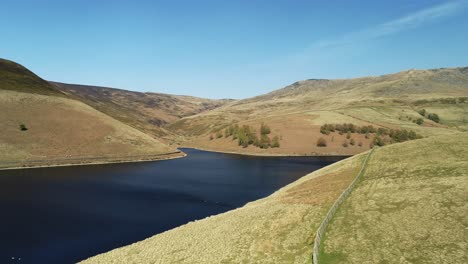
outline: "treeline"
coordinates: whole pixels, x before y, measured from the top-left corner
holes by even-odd
[[[363,126],[358,126],[351,123],[345,123],[341,124],[325,124],[320,127],[320,132],[323,134],[328,135],[332,132],[337,132],[341,135],[346,134],[346,140],[342,143],[343,147],[348,147],[348,144],[355,145],[355,140],[351,138],[353,133],[365,134],[365,138],[369,139],[372,133],[373,134],[373,138],[371,143],[371,147],[375,145],[382,146],[388,143],[393,143],[402,142],[415,139],[422,138],[422,136],[411,130],[401,129],[389,129],[380,127],[376,128],[371,125]],[[327,144],[326,139],[320,138],[317,142],[317,146],[321,147],[325,147]],[[358,142],[358,146],[362,146],[362,142]]]
[[[414,105],[421,105],[430,103],[434,103],[451,104],[459,104],[468,103],[468,97],[452,97],[450,98],[441,98],[433,99],[429,100],[425,99],[418,100],[413,102]]]
[[[232,137],[232,140],[238,140],[238,145],[245,148],[251,145],[264,149],[271,148],[280,148],[280,140],[278,136],[274,136],[271,138],[268,136],[271,134],[271,130],[269,126],[263,123],[262,123],[260,127],[260,134],[258,135],[257,131],[252,127],[248,125],[244,125],[240,126],[236,124],[225,128],[224,133],[220,130],[216,132],[216,138],[220,138],[224,136],[226,138]],[[210,134],[210,140],[214,140],[214,136]]]

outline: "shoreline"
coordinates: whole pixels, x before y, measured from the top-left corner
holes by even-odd
[[[6,167],[0,167],[0,171],[7,170],[31,169],[38,168],[64,167],[69,166],[103,165],[108,164],[131,163],[145,162],[158,161],[168,160],[186,157],[188,155],[182,151],[177,152],[157,154],[161,156],[160,158],[146,159],[128,159],[118,160],[117,156],[115,160],[110,160],[108,161],[96,159],[96,161],[86,162],[86,161],[74,163],[66,163],[46,164],[51,161],[45,161],[41,164],[35,165],[29,165]],[[265,157],[347,157],[351,157],[360,154],[360,153],[354,155],[332,154],[284,154],[262,153],[249,153],[233,151],[226,151],[190,146],[186,146],[182,145],[177,147],[178,149],[182,148],[193,149],[210,152],[225,154],[240,155],[244,156]]]
[[[0,171],[7,170],[31,169],[38,168],[64,167],[78,166],[95,165],[117,164],[122,163],[137,163],[144,162],[159,161],[175,159],[179,158],[183,158],[188,155],[182,151],[177,153],[173,153],[161,154],[161,158],[147,159],[138,159],[130,160],[132,159],[124,160],[111,160],[107,161],[101,160],[97,160],[94,162],[86,162],[86,161],[79,163],[67,163],[47,164],[47,161],[44,161],[44,164],[34,165],[17,166],[9,167],[0,167]],[[178,154],[180,155],[173,155]]]
[[[233,151],[225,151],[209,149],[197,147],[185,146],[182,145],[177,148],[181,148],[194,149],[203,151],[212,152],[226,154],[231,154],[248,156],[267,157],[351,157],[366,152],[366,151],[352,155],[338,154],[284,154],[262,153],[245,153]]]

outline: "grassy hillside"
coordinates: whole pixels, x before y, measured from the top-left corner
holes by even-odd
[[[347,139],[342,135],[334,135],[324,136],[319,133],[320,126],[326,123],[352,123],[356,125],[371,125],[384,128],[412,130],[424,136],[447,134],[468,130],[468,68],[451,68],[453,69],[413,70],[382,76],[340,80],[309,80],[298,82],[279,90],[260,96],[231,103],[211,111],[184,118],[168,126],[170,130],[186,136],[185,145],[213,149],[252,153],[274,154],[354,154],[367,150],[369,148],[342,148],[342,143]],[[259,126],[263,121],[272,127],[273,133],[282,137],[281,148],[263,150],[250,147],[246,149],[237,146],[236,142],[228,141],[210,141],[209,136],[232,124]],[[430,114],[436,113],[440,118],[440,122],[436,122],[417,113],[424,108]],[[327,147],[316,147],[316,141],[322,136],[328,141]],[[421,117],[422,124],[415,123]],[[365,147],[370,142],[363,142]]]
[[[439,136],[378,149],[374,152],[362,180],[342,206],[335,217],[326,234],[323,263],[468,263],[466,228],[468,224],[468,133],[449,136]]]
[[[325,241],[325,253],[322,257],[323,263],[467,263],[465,230],[466,232],[468,180],[468,133],[459,133],[454,135],[433,137],[378,148],[371,157],[363,179],[345,202],[331,225]],[[361,154],[316,171],[285,187],[268,197],[248,204],[242,208],[187,224],[137,243],[88,259],[84,263],[300,263],[310,263],[315,232],[330,206],[357,173],[365,157]]]
[[[154,93],[144,93],[111,88],[51,82],[55,87],[81,101],[118,120],[141,130],[149,134],[160,137],[164,135],[167,139],[172,133],[163,127],[168,123],[172,123],[183,117],[190,116],[222,106],[232,100],[214,100],[187,96],[183,96]]]
[[[0,65],[0,76],[9,76],[5,78],[0,78],[0,149],[0,161],[39,160],[88,157],[144,155],[170,152],[175,150],[155,139],[108,116],[81,102],[67,98],[67,96],[54,88],[49,84],[21,66],[9,61],[1,60]]]

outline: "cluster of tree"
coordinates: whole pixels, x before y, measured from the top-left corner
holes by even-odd
[[[355,144],[356,146],[356,142],[353,138],[347,138],[342,144],[343,147],[348,147],[350,145],[354,146]],[[319,147],[325,147],[327,146],[327,142],[324,138],[320,137],[317,141],[317,144],[315,144]],[[360,140],[357,144],[360,147],[362,147],[363,144]],[[347,140],[349,139],[349,141]]]
[[[357,126],[351,123],[345,123],[341,124],[325,124],[321,126],[320,131],[323,134],[329,135],[332,132],[337,132],[341,135],[345,133],[359,133],[361,134],[374,133],[378,132],[380,128],[377,129],[371,125],[365,126]]]
[[[452,104],[462,104],[468,102],[468,97],[461,97],[455,98],[457,97],[453,97],[449,98],[440,98],[429,100],[425,99],[419,100],[413,102],[414,105],[422,105],[432,103]]]
[[[357,126],[353,124],[349,123],[343,124],[325,124],[321,126],[320,130],[322,134],[328,135],[332,132],[338,131],[340,135],[346,133],[346,139],[341,146],[346,147],[356,144],[355,140],[351,138],[352,133],[366,134],[365,135],[366,138],[370,138],[370,134],[375,134],[373,138],[371,144],[371,148],[375,145],[379,146],[383,146],[387,143],[393,143],[402,142],[415,139],[422,138],[422,136],[411,130],[402,129],[398,129],[376,128],[371,125],[365,126]],[[323,147],[327,146],[327,141],[323,138],[319,138],[317,142],[317,147]],[[358,142],[358,146],[362,146],[362,142]]]
[[[224,133],[224,137],[227,138],[232,136],[232,139],[238,141],[238,145],[244,147],[248,147],[249,145],[253,145],[260,148],[266,149],[270,147],[273,148],[280,148],[280,140],[278,136],[274,136],[274,137],[270,139],[269,134],[271,134],[271,130],[269,126],[263,123],[262,123],[260,127],[260,135],[257,134],[256,130],[252,127],[248,125],[244,125],[240,126],[236,124],[225,128]],[[217,131],[216,134],[216,138],[221,138],[223,135],[221,131]],[[214,139],[213,135],[210,135],[210,140]]]
[[[438,115],[434,113],[430,113],[425,110],[426,109],[422,109],[417,112],[422,116],[427,118],[437,123],[441,122],[440,121],[440,119]]]

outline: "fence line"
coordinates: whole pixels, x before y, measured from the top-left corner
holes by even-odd
[[[321,242],[321,240],[326,230],[327,226],[329,222],[333,217],[338,208],[349,195],[360,178],[363,174],[369,158],[374,150],[373,148],[368,154],[358,174],[355,178],[342,194],[339,197],[327,213],[327,214],[317,230],[314,242],[314,245],[312,257],[312,264],[318,264],[318,259]]]
[[[0,160],[0,167],[16,165],[21,166],[31,165],[46,164],[55,164],[67,162],[72,163],[84,163],[92,161],[112,161],[135,160],[150,160],[157,157],[169,155],[178,154],[182,151],[174,151],[176,152],[162,153],[158,154],[138,155],[129,155],[125,156],[117,155],[95,156],[70,157],[64,158],[49,159],[33,160]]]

